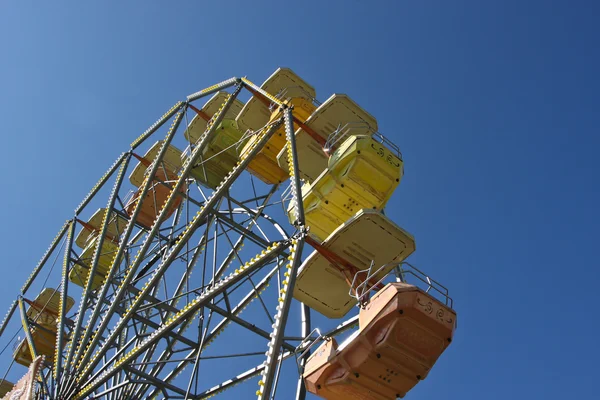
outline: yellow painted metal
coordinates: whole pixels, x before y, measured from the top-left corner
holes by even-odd
[[[102,223],[106,212],[106,208],[99,208],[91,217],[87,222],[78,235],[75,242],[83,251],[80,255],[80,264],[75,264],[69,273],[68,277],[71,282],[84,288],[93,259],[94,252],[99,238],[99,233],[102,227]],[[118,239],[127,225],[127,220],[121,216],[113,212],[108,223],[106,235],[103,244],[95,277],[92,286],[93,290],[99,287],[102,283],[111,265],[113,257],[118,248]]]
[[[27,316],[29,318],[37,323],[46,324],[56,324],[56,318],[59,311],[60,292],[52,288],[44,288],[32,303],[36,306],[29,307],[27,311]],[[74,299],[67,296],[65,307],[65,311],[69,311],[74,304]]]
[[[56,343],[56,339],[57,321],[59,309],[60,294],[57,290],[50,288],[45,288],[36,298],[33,302],[33,306],[30,306],[27,311],[27,317],[40,326],[31,327],[31,332],[34,344],[38,355],[44,355],[46,360],[50,362],[54,359],[54,351]],[[25,366],[29,366],[33,360],[26,338],[19,343],[14,353],[15,362]],[[74,304],[74,299],[67,296],[65,307],[65,312],[68,312]]]
[[[259,88],[275,96],[283,103],[294,107],[293,114],[303,122],[309,117],[316,108],[312,102],[316,95],[314,88],[288,68],[278,68]],[[285,128],[282,126],[267,143],[263,149],[251,162],[248,167],[249,171],[260,179],[269,184],[280,183],[288,177],[287,163],[282,169],[277,162],[277,155],[284,147],[286,142],[285,135]],[[268,123],[280,117],[282,112],[277,108],[271,109],[254,95],[244,106],[236,119],[240,130],[244,132],[248,130],[257,131]],[[242,154],[247,154],[258,139],[252,136],[242,151]]]
[[[84,226],[78,235],[75,240],[76,245],[82,249],[86,247],[88,243],[88,237],[93,233],[101,230],[103,220],[106,213],[106,208],[100,208],[93,214],[87,222],[87,226]],[[125,218],[113,212],[110,216],[110,220],[107,229],[107,237],[118,238],[125,229],[128,221]]]
[[[271,184],[279,183],[286,179],[289,175],[287,163],[281,167],[276,159],[279,152],[283,151],[286,144],[285,127],[281,126],[251,162],[247,168],[250,172],[266,183]],[[298,96],[287,101],[284,103],[288,105],[293,105],[293,115],[302,121],[306,120],[316,108],[313,103],[306,99]],[[243,156],[250,152],[254,143],[259,139],[255,136],[250,138],[242,151]],[[270,122],[280,118],[282,114],[280,109],[276,109],[271,115]]]
[[[413,236],[398,226],[380,212],[370,209],[363,209],[335,230],[323,243],[323,247],[342,258],[360,270],[368,269],[372,260],[376,268],[392,262],[401,262],[415,251],[415,242]],[[300,268],[294,291],[294,297],[315,310],[329,318],[341,318],[356,304],[356,300],[349,295],[350,287],[344,275],[321,254],[314,250],[306,259]],[[381,271],[376,277],[380,278],[389,273],[393,266]]]
[[[283,100],[293,98],[303,98],[310,101],[316,97],[316,93],[314,88],[296,74],[290,68],[279,68],[259,87],[269,93],[278,97]],[[236,119],[239,127],[243,132],[250,130],[255,131],[267,124],[273,112],[259,99],[253,96],[244,106]]]
[[[201,183],[213,189],[222,181],[224,177],[233,167],[239,158],[239,152],[245,143],[239,143],[234,146],[243,137],[243,132],[238,129],[235,119],[243,107],[243,103],[235,98],[225,115],[212,140],[203,151],[201,158],[202,165],[193,169],[191,175]],[[189,124],[184,135],[189,142],[195,144],[206,130],[209,122],[197,114]],[[211,97],[203,106],[200,111],[210,118],[214,115],[228,98],[229,94],[221,90]]]
[[[36,327],[31,329],[32,338],[38,355],[44,355],[46,361],[53,362],[54,358],[54,352],[56,341],[56,326],[52,327],[48,327],[49,331],[41,327]],[[20,342],[13,356],[15,361],[16,362],[24,366],[29,366],[33,360],[30,349],[26,339]]]
[[[69,280],[79,286],[84,287],[92,264],[94,254],[99,238],[99,233],[95,232],[88,236],[88,242],[80,256],[80,260],[83,264],[75,264],[69,274]],[[97,289],[103,282],[112,264],[112,261],[118,249],[118,243],[112,242],[108,237],[103,242],[96,272],[92,285],[92,290]]]
[[[196,143],[203,133],[205,132],[208,122],[199,115],[195,115],[190,122],[187,129],[184,134],[185,138],[191,143]],[[213,116],[227,99],[228,93],[224,91],[220,91],[213,95],[203,106],[200,110],[209,117]],[[243,103],[239,100],[235,99],[228,110],[224,117],[226,119],[235,119],[243,107]]]
[[[169,145],[169,146],[162,161],[168,172],[176,172],[182,167],[182,152],[173,145]],[[140,162],[139,162],[132,172],[129,178],[131,183],[136,187],[140,187],[144,179],[144,175],[148,168],[147,166]],[[155,159],[159,152],[164,141],[163,140],[159,140],[149,149],[143,157],[148,161],[151,162]]]
[[[377,120],[370,114],[362,108],[348,96],[344,94],[333,94],[310,115],[305,124],[325,140],[337,129],[349,125],[348,134],[353,135],[370,135],[378,130]],[[296,134],[296,144],[301,178],[309,182],[314,181],[323,171],[327,167],[328,157],[321,145],[315,139],[302,129],[297,129]],[[287,155],[284,148],[277,156],[278,165],[284,169],[287,165]]]
[[[241,141],[243,134],[238,128],[235,119],[224,119],[217,128],[215,136],[203,151],[198,166],[191,170],[191,175],[200,182],[212,189],[216,188],[233,168],[240,158],[240,154],[246,140]]]
[[[310,230],[310,235],[321,242],[338,227],[350,218],[360,209],[367,208],[381,211],[398,185],[403,173],[403,161],[383,145],[369,136],[349,136],[331,156],[328,162],[328,168],[311,184],[305,184],[302,188],[302,194],[306,223]],[[291,209],[296,204],[290,204],[288,210],[288,216],[293,223],[294,214]]]

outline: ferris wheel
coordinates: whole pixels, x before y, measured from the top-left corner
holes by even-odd
[[[345,94],[334,94],[320,104],[314,88],[288,68],[278,68],[260,87],[245,78],[232,78],[192,94],[176,104],[131,143],[93,187],[62,227],[20,290],[0,327],[3,367],[0,398],[39,399],[156,399],[261,398],[387,399],[404,397],[426,375],[453,339],[457,318],[447,289],[405,260],[415,251],[415,239],[385,215],[384,208],[403,177],[403,161],[399,148],[379,132],[376,119]]]

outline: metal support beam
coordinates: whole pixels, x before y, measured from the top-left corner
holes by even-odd
[[[218,385],[208,390],[196,395],[194,399],[208,399],[244,381],[252,378],[260,374],[265,369],[265,364],[261,364],[261,365],[246,371],[229,380],[225,381]],[[358,316],[355,316],[344,322],[337,327],[323,335],[325,337],[334,337],[344,332],[358,323]],[[288,351],[280,355],[279,358],[285,360],[294,355],[294,351]]]
[[[133,278],[135,271],[134,265],[142,262],[143,257],[138,257],[132,266],[128,268],[128,272],[124,278],[120,287],[114,295],[113,303],[114,307],[111,306],[102,319],[99,326],[95,329],[96,323],[100,313],[100,307],[98,303],[95,308],[94,307],[82,339],[79,343],[79,347],[77,351],[77,355],[73,361],[77,372],[74,375],[77,379],[81,377],[80,373],[83,366],[87,366],[88,361],[100,337],[108,325],[111,318],[114,314],[115,308],[122,299],[127,287]],[[109,285],[120,264],[126,245],[135,225],[135,221],[142,208],[143,200],[150,189],[152,185],[152,179],[156,174],[183,116],[183,112],[179,112],[167,134],[162,146],[144,179],[135,208],[127,225],[126,230],[122,237],[117,253],[115,254],[113,262],[98,296],[100,298],[106,297]]]
[[[95,195],[104,185],[116,170],[119,165],[128,153],[122,153],[113,164],[94,186],[78,206],[75,211],[76,217],[83,210]]]
[[[30,351],[33,360],[38,356],[38,353],[31,333],[31,329],[28,318],[25,308],[24,303],[22,295],[18,300],[19,307],[22,325]]]
[[[75,228],[75,219],[70,224],[69,230],[67,236],[67,243],[65,248],[61,280],[61,286],[57,324],[57,331],[53,375],[55,380],[58,381],[62,373],[62,365],[64,338],[64,325],[65,319],[68,288],[68,277],[70,262],[70,255],[72,247]]]
[[[88,372],[94,368],[100,360],[97,356],[109,346],[118,336],[130,318],[143,301],[143,295],[151,289],[160,278],[184,245],[221,197],[217,189],[186,228],[180,239],[171,249],[168,255],[150,277],[149,282],[133,301],[125,315],[123,315],[111,332],[101,349],[92,358],[92,353],[97,342],[92,337],[93,345],[89,346],[88,350],[83,358],[84,369],[78,368],[78,379],[85,379]],[[201,138],[199,144],[185,163],[183,169],[166,202],[163,206],[144,242],[139,250],[133,263],[129,266],[128,271],[123,279],[122,285],[115,297],[115,304],[122,298],[126,287],[131,281],[151,243],[153,237],[159,230],[161,223],[165,218],[169,208],[177,197],[177,193],[183,186],[196,161],[201,155],[202,149],[206,147],[214,135],[218,125],[242,88],[238,88],[227,100],[222,107],[215,115],[213,122],[208,126],[206,131]],[[111,317],[114,313],[114,309],[108,311],[98,330],[99,334],[105,330]],[[179,124],[183,114],[179,114],[173,129],[173,134]],[[165,152],[169,142],[165,142],[159,156]],[[221,191],[232,184],[232,179],[229,184],[222,187]],[[153,169],[150,176],[157,172]],[[157,161],[153,168],[159,166]],[[142,203],[139,202],[136,211]]]
[[[328,332],[322,335],[325,337],[334,337],[358,325],[359,320],[359,316],[355,314],[355,316],[343,322],[335,328]]]
[[[195,264],[203,246],[206,244],[207,235],[210,225],[216,220],[216,216],[213,215],[207,222],[206,230],[193,252],[192,259],[187,262],[186,266],[186,270],[176,288],[171,299],[155,303],[155,307],[165,309],[164,319],[168,319],[172,315],[180,311],[176,307],[181,297],[184,287],[187,288],[189,275],[191,274],[192,268]],[[154,365],[152,371],[160,370],[164,367],[164,361],[173,355],[173,347],[177,342],[176,337],[175,340],[171,341],[165,350],[160,354],[156,365]],[[145,363],[150,360],[156,350],[157,345],[155,345],[148,350],[144,356]],[[177,334],[183,333],[194,319],[187,319],[178,329]],[[147,385],[142,385],[137,389],[137,393],[143,393],[148,389]],[[146,373],[147,363],[141,366],[141,371]],[[132,398],[137,398],[137,394],[133,393]],[[155,374],[154,371],[150,374]],[[140,291],[137,288],[135,290]]]
[[[106,211],[103,218],[93,257],[92,262],[83,290],[72,336],[75,341],[79,337],[89,297],[93,287],[94,280],[99,263],[100,257],[105,239],[111,220],[112,211],[128,165],[132,154],[130,154],[123,159],[113,187],[106,207]],[[75,348],[74,342],[72,344],[65,364],[66,368],[70,367]]]
[[[292,109],[288,108],[284,108],[283,110],[285,121],[285,126],[287,142],[288,157],[288,161],[291,185],[291,191],[293,198],[296,202],[295,212],[296,214],[296,221],[299,226],[305,226],[304,208],[303,205],[301,187],[299,165],[297,152],[296,141],[293,124],[293,118]]]
[[[257,393],[258,400],[269,400],[275,385],[276,372],[275,367],[278,362],[290,308],[297,272],[301,263],[302,251],[306,234],[304,226],[304,214],[301,189],[299,182],[299,173],[293,125],[293,117],[291,109],[283,107],[286,135],[288,142],[288,159],[290,170],[290,178],[292,182],[292,194],[296,201],[296,219],[300,233],[293,243],[289,258],[291,262],[287,266],[289,270],[286,274],[286,279],[282,282],[280,296],[270,341],[268,345],[267,357]]]
[[[126,365],[137,358],[141,354],[164,336],[165,332],[169,331],[180,324],[183,320],[190,318],[195,312],[209,303],[217,296],[221,294],[229,287],[236,284],[264,266],[277,256],[290,244],[287,242],[279,242],[264,253],[258,254],[253,263],[249,263],[239,271],[231,274],[220,281],[190,302],[177,314],[173,315],[167,322],[163,324],[141,343],[130,351],[120,359],[115,362],[112,368],[108,369],[99,377],[91,382],[87,383],[73,398],[80,399],[84,398],[109,379]],[[86,370],[87,374],[91,371]]]
[[[256,85],[247,79],[245,78],[240,79],[250,92],[251,92],[255,95],[259,94],[258,95],[280,106],[283,104],[282,101],[273,96]]]
[[[124,381],[102,392],[98,393],[94,396],[93,395],[92,400],[106,398],[103,396],[106,396],[121,388],[126,386],[130,384],[132,382],[129,380],[124,380]]]
[[[293,106],[270,94],[245,78],[232,78],[187,96],[187,101],[177,103],[131,144],[131,151],[122,154],[90,191],[75,211],[75,217],[85,210],[120,167],[100,229],[75,321],[66,318],[69,267],[81,262],[73,247],[76,219],[67,221],[22,289],[24,294],[68,231],[61,280],[54,365],[46,375],[55,378],[47,396],[58,399],[141,398],[151,391],[149,398],[163,393],[166,398],[207,398],[261,373],[257,400],[272,400],[275,396],[283,360],[293,356],[298,350],[285,335],[295,285],[305,243],[310,243],[306,228],[294,126],[305,127],[293,114]],[[257,138],[210,196],[202,204],[180,191],[189,183],[188,177],[217,131],[217,127],[243,87],[264,104],[279,107],[280,117],[253,134]],[[230,197],[228,191],[283,123],[287,141],[286,146],[296,233],[290,235],[262,211],[279,185],[274,185],[268,195],[259,197],[253,184],[254,198],[241,202]],[[232,322],[269,341],[264,363],[200,394],[191,390],[194,378],[198,389],[198,379],[193,373],[186,392],[175,377],[189,365],[207,358],[202,351]],[[176,179],[158,182],[171,190],[151,227],[140,227],[136,223],[146,195],[150,194],[159,168],[164,168],[163,160],[189,106],[198,112],[191,102],[233,86],[235,90],[212,117],[207,119],[207,127],[183,164]],[[111,216],[123,211],[114,210],[117,201],[124,207],[118,194],[133,151],[176,115],[154,161],[145,164],[147,169],[132,215],[126,215],[128,221],[103,284],[92,290]],[[29,301],[20,296],[10,309],[0,328],[0,336],[18,306],[32,356],[37,355],[33,338],[44,327],[27,318],[24,302]],[[237,315],[257,296],[272,323],[272,332],[262,329]],[[240,268],[225,277],[245,240],[267,249]],[[279,296],[275,317],[258,295],[273,276],[285,272],[277,288]],[[215,240],[206,252],[204,271],[213,278],[202,279],[201,286],[191,291],[187,275],[210,240]],[[180,222],[181,205],[166,229],[161,229],[172,206],[181,198],[187,199],[188,208],[198,206],[199,210],[195,216]],[[301,337],[311,337],[310,309],[301,303],[302,324]],[[271,230],[265,230],[256,223],[260,217],[266,218],[285,239],[276,243],[270,240]],[[359,317],[354,317],[335,328],[328,335],[336,335],[355,325]],[[199,338],[184,332],[200,312]],[[295,400],[305,400],[306,389],[300,376]],[[251,283],[254,288],[235,306],[236,295]],[[272,269],[272,262],[278,263],[257,286],[252,280],[265,274],[262,268]],[[205,224],[206,231],[195,249],[191,240],[203,233],[198,229]],[[228,240],[231,251],[217,254],[224,239]],[[305,347],[299,365],[303,368],[310,353]],[[228,237],[229,231],[242,236],[235,242]],[[211,219],[215,225],[214,238],[209,239]],[[217,316],[218,324],[209,332],[213,315]],[[207,265],[208,254],[213,254],[212,271]],[[230,204],[226,211],[221,210],[223,199]],[[179,266],[184,266],[183,278],[179,281]],[[188,299],[187,304],[176,307],[180,299]],[[256,200],[257,211],[247,207]],[[146,235],[143,241],[129,238]],[[71,329],[69,340],[62,333]],[[169,372],[162,370],[170,361]],[[249,352],[235,356],[258,354]],[[257,204],[264,198],[263,207]]]
[[[306,304],[301,303],[302,332],[302,336],[305,338],[310,335],[311,331],[310,309]],[[304,400],[306,396],[306,389],[303,377],[299,376],[296,396],[296,400]],[[300,361],[300,367],[303,369],[310,355],[310,351],[306,351],[306,353]]]
[[[175,307],[181,298],[180,294],[187,283],[187,277],[191,272],[191,268],[196,262],[197,258],[206,242],[207,234],[205,233],[200,240],[192,256],[192,260],[187,263],[186,271],[180,281],[170,301],[167,300],[157,303],[158,299],[150,298],[146,297],[150,302],[155,302],[155,307],[165,309],[164,319],[168,319],[174,313],[180,312]],[[165,350],[159,356],[158,364],[153,367],[153,372],[158,366],[161,370],[164,365],[163,361],[169,358],[173,353],[172,349],[177,342],[176,337],[169,344]],[[150,360],[156,348],[156,344],[148,350],[144,356],[144,362]],[[178,329],[178,333],[184,332],[194,319],[190,319],[185,321]],[[207,222],[207,233],[211,224],[217,220],[214,214]],[[137,389],[137,393],[143,393],[148,389],[147,385],[143,385]],[[144,363],[141,367],[141,372],[146,372],[148,363]],[[137,398],[137,394],[133,394],[133,398]],[[195,343],[193,347],[199,347]],[[140,291],[137,288],[133,290]]]
[[[270,242],[259,236],[255,233],[227,217],[229,213],[228,211],[224,211],[218,213],[219,222],[229,227],[239,234],[244,235],[250,240],[256,244],[262,247],[268,246]]]
[[[155,132],[167,121],[184,106],[184,102],[178,101],[177,103],[143,133],[130,144],[131,150],[133,150],[143,143],[143,142]]]
[[[240,83],[240,78],[233,77],[229,79],[219,83],[187,96],[187,101],[188,103],[217,92],[228,88],[232,86]]]
[[[0,326],[0,337],[1,337],[8,323],[12,317],[17,307],[17,301],[13,300]]]
[[[24,284],[21,289],[21,295],[25,295],[27,291],[58,245],[66,232],[70,222],[68,219],[63,225],[38,263]],[[15,300],[11,305],[2,322],[0,325],[0,338],[17,308],[19,302]]]
[[[178,387],[165,382],[153,376],[131,366],[124,367],[125,370],[141,377],[153,383],[157,387],[166,389],[184,396],[186,395],[186,392]]]
[[[201,352],[212,343],[215,338],[224,330],[229,323],[233,321],[232,317],[237,317],[258,295],[261,291],[267,287],[271,278],[278,270],[277,266],[271,271],[256,285],[256,289],[249,292],[232,310],[229,316],[220,321],[206,337],[205,341],[200,349],[194,349],[187,355],[185,360],[183,360],[163,379],[167,382],[169,382],[177,376],[188,364],[190,359],[194,359],[197,355],[199,350]],[[153,369],[152,373],[156,374],[160,372],[164,366],[164,365],[157,365],[158,368]],[[148,397],[153,398],[157,393],[155,389]]]
[[[231,310],[231,315],[235,316],[239,313],[266,287],[273,274],[279,269],[275,268],[260,282],[256,285],[256,289],[247,294],[239,304]],[[232,248],[217,270],[215,275],[215,279],[219,279],[233,260],[238,256],[238,252],[242,247],[245,236],[241,236],[232,247]],[[247,224],[246,229],[250,230],[257,221],[261,214],[260,210],[268,203],[278,187],[278,185],[273,185],[269,192],[265,195],[262,203],[258,208],[259,212],[253,214],[252,220]],[[225,318],[209,333],[203,346],[202,350],[213,341],[216,336],[231,321]],[[184,369],[187,363],[183,362],[178,365],[169,376],[175,376]],[[167,349],[159,356],[159,361],[163,361],[170,357],[172,353],[171,349]],[[165,364],[157,364],[150,373],[159,373]],[[148,388],[144,388],[138,392],[142,395]],[[196,353],[193,350],[189,357],[195,357]],[[149,397],[152,398],[157,393],[153,392]],[[190,319],[186,324],[192,323]],[[183,277],[180,285],[184,282]],[[214,284],[213,279],[210,284]],[[195,252],[194,257],[198,256]]]
[[[193,398],[198,399],[207,399],[212,397],[244,381],[252,378],[258,375],[263,372],[265,368],[265,364],[261,364],[240,374],[229,380],[225,381],[218,385],[204,392],[198,394]],[[283,352],[276,361],[284,360],[294,355],[294,352]]]
[[[227,319],[263,337],[263,338],[270,339],[271,337],[269,333],[251,323],[246,321],[243,319],[234,315],[233,313],[229,313],[225,310],[218,306],[211,304],[207,304],[206,307],[214,311],[223,316]],[[287,350],[292,351],[296,349],[291,345],[282,341],[282,346]]]

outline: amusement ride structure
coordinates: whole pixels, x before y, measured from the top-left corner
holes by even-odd
[[[319,104],[314,88],[289,69],[280,67],[259,87],[245,78],[233,78],[192,94],[174,106],[130,144],[94,186],[62,227],[16,297],[0,327],[1,354],[6,368],[0,387],[0,399],[163,399],[250,398],[390,399],[404,397],[429,371],[452,340],[457,320],[447,289],[405,261],[415,250],[414,238],[385,215],[384,208],[403,177],[403,160],[398,147],[379,133],[376,119],[345,94],[334,94]],[[322,327],[333,320],[331,330]]]

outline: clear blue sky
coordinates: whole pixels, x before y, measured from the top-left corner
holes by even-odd
[[[591,1],[304,1],[292,2],[235,1],[221,2],[94,2],[63,2],[3,1],[0,5],[0,111],[4,172],[0,212],[3,255],[0,304],[8,305],[64,220],[72,216],[74,207],[120,152],[172,104],[192,92],[229,77],[246,75],[258,84],[279,66],[289,66],[314,86],[321,101],[334,92],[347,93],[378,119],[380,130],[399,145],[405,158],[405,177],[387,208],[388,215],[416,236],[417,251],[411,260],[450,287],[460,319],[455,341],[430,374],[407,398],[414,399],[596,399],[598,372],[598,257],[599,195],[597,154],[600,143],[600,60],[599,3]]]

